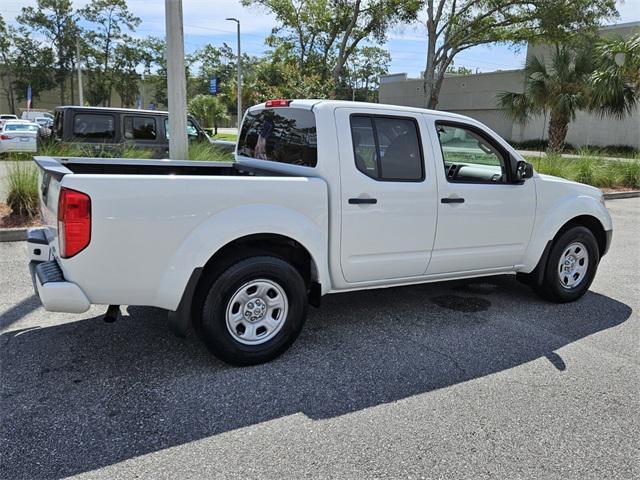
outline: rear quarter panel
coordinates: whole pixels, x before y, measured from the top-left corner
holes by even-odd
[[[66,279],[79,284],[92,303],[146,305],[174,310],[178,304],[189,277],[194,269],[203,266],[219,248],[242,236],[255,233],[276,233],[291,237],[306,247],[312,255],[322,278],[327,278],[326,259],[328,222],[326,185],[324,180],[300,177],[228,177],[145,175],[91,175],[76,174],[63,177],[62,185],[89,194],[92,202],[92,236],[90,245],[74,258],[60,260]]]

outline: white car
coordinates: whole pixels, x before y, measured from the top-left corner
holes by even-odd
[[[38,124],[29,121],[21,120],[6,120],[0,129],[0,153],[17,152],[37,152],[37,141],[38,133],[40,128]]]
[[[18,119],[16,115],[12,114],[0,114],[0,128],[6,121],[11,120],[16,120]]]
[[[46,228],[31,230],[28,242],[34,286],[46,310],[82,313],[92,304],[153,306],[168,310],[169,326],[182,334],[192,325],[215,355],[230,364],[245,365],[269,361],[285,351],[302,330],[309,304],[318,306],[323,295],[342,292],[500,274],[516,274],[544,298],[556,302],[575,301],[587,291],[611,242],[612,222],[598,188],[536,173],[510,145],[477,120],[450,113],[398,106],[322,100],[274,100],[249,108],[244,118],[233,164],[175,161],[35,158],[41,170],[40,205]]]

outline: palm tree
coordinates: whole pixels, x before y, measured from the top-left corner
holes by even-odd
[[[567,47],[556,44],[549,65],[545,63],[544,59],[534,56],[529,59],[525,66],[525,88],[523,93],[503,92],[498,95],[498,104],[513,118],[523,122],[532,116],[549,113],[550,118],[548,130],[550,152],[560,152],[563,148],[570,121],[574,120],[577,111],[589,109],[590,103],[590,77],[593,71],[591,59],[584,51],[576,52]]]
[[[591,94],[591,108],[601,114],[621,118],[632,113],[640,101],[640,34],[636,34],[626,40],[619,38],[604,39],[596,49],[597,59],[596,69],[591,76],[592,89]]]
[[[197,118],[204,128],[213,126],[215,136],[218,132],[218,125],[229,120],[226,108],[222,102],[220,102],[218,98],[213,96],[200,94],[195,96],[188,104],[189,112]]]

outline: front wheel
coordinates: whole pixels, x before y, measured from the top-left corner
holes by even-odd
[[[199,329],[208,348],[218,358],[230,364],[240,366],[257,364],[269,361],[280,355],[295,341],[303,326],[307,312],[306,284],[298,271],[290,264],[280,258],[269,256],[258,256],[241,260],[229,268],[213,281],[207,293],[201,313]]]
[[[553,302],[562,303],[574,301],[586,293],[594,278],[600,258],[598,246],[596,239],[592,232],[585,227],[577,226],[566,231],[554,243],[549,256],[542,285],[535,290],[544,298]]]

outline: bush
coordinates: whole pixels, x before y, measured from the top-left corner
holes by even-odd
[[[232,153],[226,152],[215,146],[208,143],[193,143],[189,145],[188,160],[201,161],[215,161],[230,162],[234,160]]]
[[[640,158],[631,161],[625,162],[620,166],[620,183],[624,186],[629,188],[640,189]]]
[[[539,158],[528,158],[538,173],[551,175],[591,185],[600,188],[613,188],[617,187],[640,188],[640,158],[628,161],[609,161],[600,159],[596,156],[591,155],[588,151],[582,149],[582,156],[578,158],[565,158],[559,155],[551,155]]]
[[[8,174],[6,178],[8,188],[7,203],[13,214],[30,217],[36,216],[38,212],[38,171],[35,165],[30,162],[21,162],[8,165]]]
[[[626,145],[612,145],[604,147],[592,145],[586,145],[578,148],[568,143],[563,146],[563,153],[574,154],[578,154],[582,155],[585,151],[592,156],[626,157],[631,158],[638,155],[638,150],[632,146]],[[522,142],[510,142],[511,145],[518,150],[542,151],[546,151],[548,147],[548,140],[535,139],[537,140],[529,140]]]

